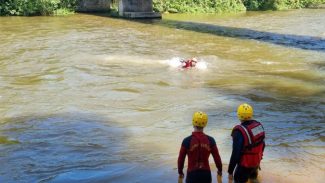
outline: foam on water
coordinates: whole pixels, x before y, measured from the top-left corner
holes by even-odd
[[[134,56],[114,55],[100,55],[98,56],[88,56],[94,58],[99,61],[101,65],[118,63],[125,62],[123,63],[134,64],[139,64],[148,66],[149,65],[155,65],[159,64],[163,66],[163,65],[167,65],[171,68],[177,68],[181,69],[182,65],[181,61],[185,59],[178,57],[174,57],[170,59],[164,60],[157,59],[153,58],[146,58],[138,56]],[[206,61],[202,59],[198,59],[198,63],[197,63],[195,68],[199,70],[205,70],[209,67]],[[85,55],[81,57],[85,58]]]
[[[181,65],[182,65],[180,61],[183,60],[179,57],[174,57],[170,59],[165,61],[165,62],[162,63],[167,63],[170,67],[175,68],[181,67]]]
[[[170,59],[162,62],[161,63],[169,65],[169,67],[174,68],[181,68],[182,64],[181,65],[181,60],[183,60],[182,58],[178,57],[174,57]],[[200,59],[198,59],[198,63],[196,64],[195,68],[199,70],[205,70],[207,69],[207,65],[208,65],[204,60]]]
[[[118,64],[122,62],[132,64],[143,64],[147,65],[156,64],[157,62],[158,61],[152,58],[146,58],[142,56],[130,55],[129,56],[123,55],[101,55],[103,56],[98,56],[100,60],[104,63],[118,63]]]
[[[207,63],[203,61],[202,62],[198,62],[196,65],[196,69],[197,68],[200,70],[206,70],[207,68]]]

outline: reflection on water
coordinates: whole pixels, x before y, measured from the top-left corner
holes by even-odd
[[[91,15],[78,15],[66,17],[0,17],[0,144],[0,182],[171,182],[177,180],[176,161],[181,140],[191,132],[191,114],[197,110],[205,110],[210,117],[206,132],[215,137],[226,169],[231,150],[230,130],[237,122],[235,112],[236,106],[243,101],[251,103],[255,108],[257,119],[262,121],[267,131],[267,147],[262,167],[261,178],[263,183],[276,182],[322,182],[324,178],[325,120],[325,75],[324,68],[325,58],[323,33],[325,10],[299,10],[297,11],[252,13],[223,17],[212,15],[166,15],[162,21],[136,22]],[[170,64],[175,57],[187,58],[196,56],[208,69],[196,69],[182,70]],[[266,35],[263,39],[257,39],[255,33]],[[309,45],[310,41],[316,41],[315,45]]]

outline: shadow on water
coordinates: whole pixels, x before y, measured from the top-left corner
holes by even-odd
[[[125,128],[121,128],[114,126],[114,122],[94,115],[82,114],[74,114],[64,114],[24,117],[15,118],[6,120],[5,123],[0,125],[0,134],[4,140],[0,141],[0,160],[1,164],[0,171],[0,182],[14,183],[25,182],[108,182],[115,180],[114,182],[125,181],[131,177],[120,178],[129,171],[134,172],[135,167],[142,170],[138,163],[130,161],[132,153],[128,153],[127,141],[130,136]]]
[[[171,28],[186,30],[202,33],[212,34],[212,35],[228,37],[243,39],[255,40],[274,44],[283,46],[308,50],[325,52],[325,39],[318,37],[298,35],[288,34],[284,34],[261,31],[244,28],[231,27],[212,24],[195,22],[185,21],[181,21],[166,19],[124,19],[122,20],[137,22],[147,24],[158,25]],[[92,15],[114,18],[117,17],[111,17],[107,14],[100,14],[96,13]]]
[[[237,38],[255,40],[274,44],[289,47],[297,48],[307,50],[320,51],[325,52],[325,39],[318,37],[288,34],[283,34],[268,32],[260,31],[244,28],[240,28],[209,24],[205,23],[193,22],[182,21],[163,19],[161,20],[134,20],[134,21],[142,23],[160,25],[166,27],[192,31],[220,36]]]

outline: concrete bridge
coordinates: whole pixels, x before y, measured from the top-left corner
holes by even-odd
[[[129,18],[161,18],[161,14],[156,12],[153,12],[153,7],[152,0],[117,0],[119,5],[118,6],[119,16]],[[81,12],[104,12],[110,10],[112,3],[113,0],[81,0],[80,2],[77,10]]]

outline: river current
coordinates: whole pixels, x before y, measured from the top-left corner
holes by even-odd
[[[261,167],[260,177],[261,183],[323,183],[325,178],[325,9],[319,10],[300,10],[276,12],[254,12],[232,15],[164,15],[162,20],[150,20],[136,21],[111,18],[99,15],[78,14],[65,17],[0,17],[0,183],[40,182],[67,183],[82,182],[158,182],[177,182],[177,157],[182,140],[192,132],[191,119],[194,111],[206,111],[210,119],[205,132],[215,138],[224,165],[223,180],[227,180],[227,170],[232,146],[231,129],[239,123],[236,117],[236,107],[245,101],[254,107],[255,118],[263,123],[267,135],[265,152]],[[174,66],[175,59],[197,57],[207,68],[184,70]],[[215,181],[215,166],[211,163],[213,171],[213,181]]]

